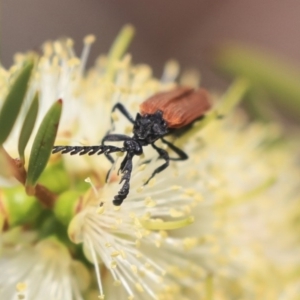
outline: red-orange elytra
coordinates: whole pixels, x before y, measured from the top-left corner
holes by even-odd
[[[158,93],[144,101],[140,106],[140,111],[142,115],[149,114],[153,114],[158,111],[161,111],[163,114],[163,119],[166,121],[169,128],[181,128],[191,123],[195,120],[204,115],[211,107],[211,103],[210,98],[208,93],[205,89],[201,89],[195,90],[193,88],[185,87],[178,87],[170,91]]]

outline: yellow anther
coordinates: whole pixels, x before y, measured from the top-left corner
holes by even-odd
[[[23,283],[21,282],[17,284],[16,287],[17,291],[20,292],[24,292],[27,288],[27,287],[26,283]]]
[[[84,36],[84,44],[90,44],[94,43],[96,39],[95,35],[91,34],[89,36],[88,34],[85,38]]]
[[[135,286],[138,292],[142,292],[140,293],[144,292],[144,290],[141,284],[140,283],[136,283]]]
[[[116,257],[120,255],[120,252],[118,251],[114,251],[110,254],[111,256],[112,257]]]
[[[180,190],[182,187],[178,185],[173,185],[172,187],[171,185],[171,190]]]
[[[157,205],[156,201],[155,201],[150,197],[146,197],[145,202],[146,207],[151,208],[151,207],[155,207]]]
[[[173,208],[171,208],[169,212],[170,216],[174,218],[178,217],[182,217],[184,215],[183,212],[180,211]]]
[[[112,262],[111,260],[110,267],[113,269],[117,267],[117,262],[113,260]]]
[[[102,207],[98,207],[96,211],[96,213],[100,215],[104,213],[105,209],[104,206],[100,206]]]
[[[130,267],[133,273],[136,274],[137,274],[138,271],[137,266],[133,265],[130,266]]]
[[[120,286],[121,285],[121,281],[119,280],[115,280],[113,283],[114,286]]]
[[[152,178],[149,182],[148,185],[149,187],[153,187],[154,186],[156,182],[156,178]]]
[[[185,238],[183,242],[184,249],[186,250],[190,250],[197,246],[198,244],[198,239],[196,238]]]

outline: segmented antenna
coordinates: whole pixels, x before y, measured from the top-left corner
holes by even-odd
[[[52,152],[53,154],[61,152],[62,154],[66,154],[68,153],[71,155],[77,155],[75,154],[83,155],[87,154],[89,155],[93,155],[95,154],[100,155],[104,153],[106,154],[116,152],[125,152],[125,149],[109,145],[98,145],[96,146],[54,146]]]

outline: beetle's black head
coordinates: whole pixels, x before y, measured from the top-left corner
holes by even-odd
[[[163,119],[163,115],[161,111],[157,111],[156,113],[152,114],[148,114],[142,115],[138,113],[136,117],[133,130],[134,136],[141,140],[146,140],[150,143],[154,142],[154,141],[168,133],[168,129],[166,121]]]

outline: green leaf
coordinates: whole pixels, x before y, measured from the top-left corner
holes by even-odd
[[[58,127],[62,110],[62,100],[59,100],[53,104],[45,116],[39,128],[34,141],[30,155],[26,184],[25,183],[27,194],[30,195],[34,194],[34,188],[41,174],[45,168],[52,151],[55,140]]]
[[[237,44],[229,44],[220,48],[215,57],[216,66],[230,75],[241,77],[248,79],[253,87],[263,89],[270,95],[272,96],[272,100],[282,109],[287,111],[292,115],[299,118],[300,114],[300,70],[278,58],[270,53],[260,51]]]
[[[10,88],[0,112],[0,145],[2,145],[8,137],[14,125],[21,108],[27,89],[30,78],[34,65],[34,60],[29,60],[20,71]]]
[[[246,93],[248,92],[250,85],[248,80],[243,78],[237,78],[228,89],[222,98],[221,102],[217,108],[218,113],[222,116],[225,116],[231,112],[243,98]]]
[[[26,147],[29,139],[33,130],[37,116],[39,105],[39,96],[38,92],[37,92],[34,97],[32,102],[31,105],[28,110],[22,126],[21,132],[19,137],[18,148],[19,156],[24,166],[25,161],[24,154],[24,152]]]
[[[106,75],[107,79],[112,80],[114,76],[115,70],[115,65],[118,60],[121,59],[128,47],[134,35],[135,31],[134,27],[131,25],[125,25],[120,32],[116,38],[109,52],[108,57],[108,62],[107,71]]]

